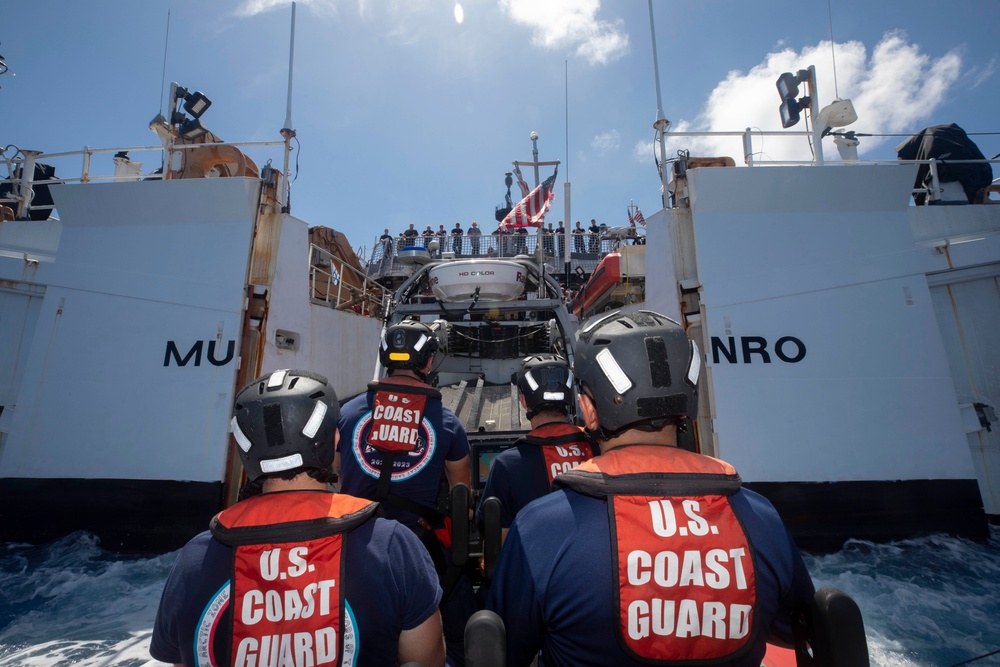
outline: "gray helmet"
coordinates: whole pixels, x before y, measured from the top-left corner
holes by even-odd
[[[403,321],[387,328],[379,349],[379,356],[381,364],[388,369],[409,369],[421,372],[427,362],[438,348],[439,344],[436,335],[428,325],[415,321]]]
[[[593,400],[599,420],[598,438],[606,439],[616,436],[627,428],[658,429],[668,424],[677,424],[681,430],[686,428],[685,419],[694,419],[697,414],[698,381],[701,365],[699,349],[677,322],[652,311],[641,310],[630,312],[612,311],[582,324],[577,333],[574,368],[579,390]]]
[[[333,463],[335,452],[335,435],[340,414],[337,396],[325,377],[308,371],[292,370],[279,370],[254,380],[237,395],[231,425],[232,431],[239,447],[238,453],[251,483],[263,475],[294,470],[328,470]]]
[[[565,358],[555,354],[540,354],[528,357],[523,360],[519,370],[513,375],[512,380],[524,396],[529,420],[542,410],[550,409],[566,413],[574,402],[573,389],[573,375]]]

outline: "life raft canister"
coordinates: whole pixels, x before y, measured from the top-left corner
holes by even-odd
[[[579,427],[567,422],[556,422],[543,425],[531,431],[527,435],[515,442],[515,445],[526,443],[540,446],[545,463],[546,472],[550,486],[556,475],[569,471],[595,456],[593,444]]]
[[[567,488],[590,496],[607,499],[612,545],[617,636],[624,651],[635,659],[658,665],[704,664],[738,658],[751,648],[758,633],[755,610],[757,597],[756,558],[744,528],[729,500],[741,487],[741,479],[731,466],[715,459],[666,446],[622,446],[555,478],[554,486]]]
[[[374,517],[378,504],[349,496],[318,491],[267,494],[253,497],[221,512],[211,522],[211,532],[216,539],[233,548],[233,573],[229,582],[232,625],[231,665],[239,667],[261,664],[354,664],[358,647],[357,630],[345,612],[343,547],[348,532]]]

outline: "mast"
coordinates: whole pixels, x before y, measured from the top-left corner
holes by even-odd
[[[286,116],[283,128],[279,131],[284,140],[284,158],[283,177],[281,185],[280,202],[284,213],[290,213],[290,198],[289,185],[290,175],[289,170],[291,147],[290,140],[297,135],[292,126],[292,98],[295,28],[296,4],[293,0],[291,4],[292,11],[291,16],[289,65]]]
[[[565,276],[564,291],[568,295],[570,282],[571,266],[571,256],[570,252],[571,234],[571,184],[569,174],[568,94],[568,59],[565,63],[565,111],[566,119],[565,123],[566,163],[564,190],[564,214],[565,218],[563,247]],[[554,239],[554,249],[558,251],[559,245],[558,239]]]
[[[658,166],[661,182],[661,196],[663,209],[667,208],[668,197],[667,188],[665,134],[671,122],[663,115],[661,96],[653,14],[652,0],[648,0],[648,7],[652,47],[657,108],[656,113],[656,119],[653,126],[657,133],[660,152],[660,158]]]

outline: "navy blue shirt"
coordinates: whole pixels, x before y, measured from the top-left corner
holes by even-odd
[[[564,422],[547,424],[531,431],[528,436],[533,442],[522,439],[511,448],[499,454],[491,463],[488,478],[483,491],[477,511],[477,520],[482,520],[482,502],[493,495],[501,501],[501,528],[509,528],[518,512],[532,501],[550,492],[551,487],[542,448],[557,446],[553,444],[541,444],[552,426],[567,426]],[[580,429],[578,447],[586,452],[586,458],[590,458],[597,454],[596,445],[588,441]]]
[[[567,489],[560,489],[531,503],[518,514],[503,546],[486,605],[500,615],[506,626],[508,665],[527,665],[541,649],[546,667],[626,665],[644,665],[624,653],[615,632],[619,622],[615,601],[615,580],[607,499],[586,496]],[[814,588],[800,555],[772,505],[760,495],[743,488],[730,499],[756,551],[758,597],[755,611],[762,634],[750,651],[737,660],[718,664],[745,667],[759,667],[766,650],[765,641],[772,634],[790,643],[792,639],[790,621],[793,610],[811,600]]]
[[[431,509],[436,509],[439,485],[445,469],[445,461],[457,461],[469,456],[470,447],[464,427],[452,411],[444,406],[439,398],[428,397],[415,452],[396,455],[389,492],[407,498]],[[372,412],[376,391],[371,388],[366,394],[359,396],[345,404],[338,427],[340,431],[340,491],[361,498],[374,499],[380,474],[382,454],[367,444],[372,422]],[[381,503],[388,518],[395,519],[411,527],[415,526],[419,518],[417,514],[395,507],[389,501]],[[380,388],[394,387],[401,393],[406,393],[407,384],[393,384],[395,380],[387,379],[378,384]]]
[[[345,608],[345,620],[349,619],[358,639],[357,665],[397,665],[398,639],[401,631],[416,628],[436,611],[441,597],[441,589],[431,559],[413,532],[396,522],[378,518],[367,521],[345,535],[343,556]],[[157,660],[168,663],[182,663],[188,667],[207,667],[207,663],[198,663],[194,647],[199,630],[209,635],[216,657],[229,655],[231,642],[231,604],[221,602],[228,597],[229,582],[233,566],[233,550],[214,539],[207,530],[194,538],[180,551],[165,585],[152,633],[150,655]]]

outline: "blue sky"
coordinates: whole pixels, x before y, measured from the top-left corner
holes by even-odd
[[[626,208],[632,200],[649,216],[660,206],[659,179],[651,156],[656,103],[646,0],[406,0],[305,0],[298,2],[292,118],[301,148],[292,195],[292,213],[313,224],[343,230],[356,248],[370,246],[381,230],[478,221],[489,231],[504,193],[503,179],[513,160],[531,160],[530,132],[537,131],[540,160],[562,160],[553,208],[546,221],[559,222],[564,212],[563,180],[572,180],[572,219],[627,225]],[[850,129],[877,134],[907,134],[930,125],[955,122],[969,132],[999,132],[1000,0],[899,1],[653,0],[663,111],[675,130],[779,129],[776,75],[815,64],[824,105],[838,95],[853,100],[860,118]],[[157,146],[148,122],[160,111],[167,12],[171,13],[165,79],[205,93],[215,103],[201,120],[226,142],[276,140],[285,120],[290,3],[279,0],[33,0],[4,3],[0,51],[14,75],[0,76],[0,144],[55,153],[91,147]],[[755,147],[761,159],[809,159],[806,140],[766,139]],[[674,139],[669,147],[741,158],[741,145],[732,141]],[[863,138],[862,157],[892,159],[901,137]],[[987,157],[1000,153],[1000,134],[973,137]],[[830,42],[831,12],[837,76],[834,82]],[[835,160],[836,150],[827,138],[826,156]]]

